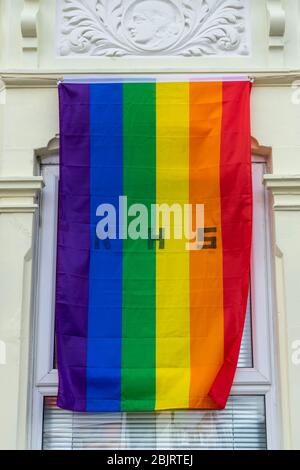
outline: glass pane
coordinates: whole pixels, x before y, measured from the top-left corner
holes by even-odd
[[[238,363],[238,368],[253,368],[252,341],[252,333],[251,310],[251,296],[249,292],[247,307],[246,316],[244,329],[239,358]]]
[[[187,411],[152,413],[73,413],[56,408],[56,397],[45,397],[43,437],[43,449],[47,450],[62,449],[114,449],[118,450],[157,449],[173,450],[180,449],[192,450],[201,449],[245,449],[262,450],[267,448],[266,435],[265,405],[264,396],[231,396],[225,410],[219,411]]]

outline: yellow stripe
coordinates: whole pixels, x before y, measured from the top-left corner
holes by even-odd
[[[160,249],[156,242],[156,410],[170,408],[187,408],[189,403],[190,367],[190,325],[189,302],[189,253],[185,248],[185,238],[174,239],[174,218],[170,224],[171,239],[165,241],[164,249]],[[157,204],[165,203],[169,205],[176,203],[183,205],[189,203],[189,83],[163,83],[157,85],[157,123],[156,136],[157,142],[156,153],[156,196]],[[165,229],[167,225],[160,222],[159,227]],[[158,233],[158,220],[156,230]]]

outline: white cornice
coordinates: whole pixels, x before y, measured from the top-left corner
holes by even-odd
[[[272,192],[274,199],[274,211],[300,211],[300,175],[278,175],[266,174],[264,177],[264,181],[266,188]]]
[[[63,75],[89,77],[102,77],[108,74],[123,75],[132,74],[132,69],[127,67],[121,73],[120,68],[117,72],[114,68],[103,69],[101,73],[97,70],[90,69],[88,73],[83,70],[56,71],[34,72],[18,72],[14,71],[6,72],[2,72],[0,76],[0,87],[4,89],[25,88],[56,88],[59,81],[63,81]],[[283,69],[271,70],[258,69],[254,68],[251,70],[245,68],[231,69],[220,67],[211,68],[209,73],[224,74],[240,74],[247,75],[254,78],[254,86],[290,86],[300,79],[300,70]],[[157,74],[157,69],[154,70],[150,68],[141,66],[142,67],[135,67],[135,75],[152,75],[180,73],[188,74],[192,76],[195,75],[205,74],[206,70],[195,70],[195,68],[177,66],[177,68],[166,67]]]
[[[40,190],[42,189],[43,185],[43,178],[40,176],[33,177],[0,177],[0,197],[18,197],[20,196],[25,197],[35,197]]]
[[[35,199],[43,187],[43,177],[35,176],[37,177],[0,177],[0,213],[13,213],[34,212],[38,206],[35,201]]]
[[[7,213],[15,213],[13,214],[20,213],[34,213],[38,207],[37,203],[31,204],[19,204],[15,203],[7,204],[0,203],[0,214]]]
[[[47,74],[42,75],[32,74],[20,74],[10,75],[2,74],[0,77],[1,80],[4,85],[3,88],[11,89],[18,88],[57,88],[57,82],[62,78],[55,74],[51,75]]]
[[[283,175],[266,174],[264,177],[264,181],[267,188],[272,190],[273,194],[300,194],[300,175]]]

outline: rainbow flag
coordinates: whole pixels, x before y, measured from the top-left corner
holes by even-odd
[[[56,300],[56,330],[59,382],[58,407],[76,411],[101,411],[108,412],[224,408],[229,395],[236,369],[243,329],[248,294],[252,221],[252,199],[249,100],[251,85],[248,80],[243,81],[112,83],[63,83],[59,85],[60,105],[60,136],[61,140]],[[166,236],[164,223],[156,218],[155,228],[150,214],[161,204],[193,207],[189,221],[194,224],[196,205],[204,206],[204,225],[194,241],[197,248],[187,249],[186,237]],[[107,221],[107,238],[99,236],[100,226],[112,206],[118,215]],[[148,212],[147,227],[139,227],[137,207],[143,206]],[[130,223],[140,235],[129,237]],[[171,215],[169,228],[174,229],[177,222]]]

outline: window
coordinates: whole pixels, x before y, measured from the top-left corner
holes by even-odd
[[[29,446],[34,449],[148,449],[270,449],[278,447],[273,354],[272,308],[269,242],[268,195],[263,186],[262,182],[266,164],[262,157],[253,157],[254,218],[253,244],[251,270],[251,281],[246,322],[238,366],[230,399],[224,411],[184,411],[153,413],[74,413],[58,409],[55,404],[58,380],[54,357],[54,312],[57,204],[59,169],[57,149],[49,152],[42,158],[40,168],[46,184],[41,199],[38,231],[39,235],[37,250],[37,268],[38,276],[36,290],[33,379],[31,436]]]

